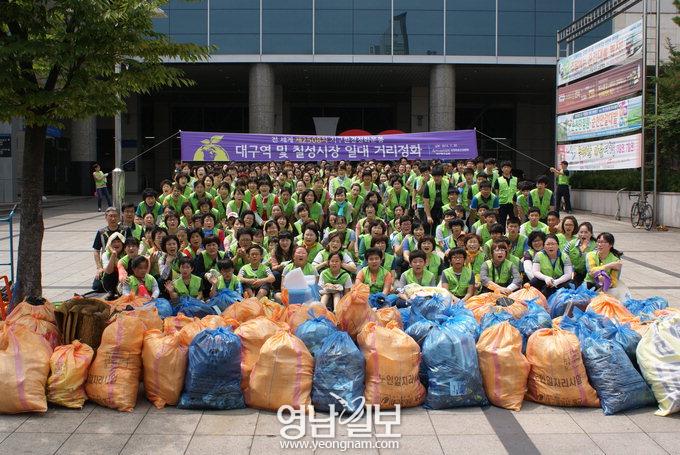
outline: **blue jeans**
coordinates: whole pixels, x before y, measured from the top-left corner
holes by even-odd
[[[97,188],[96,190],[96,194],[98,206],[99,209],[101,209],[101,203],[103,198],[105,198],[107,202],[108,205],[105,207],[107,208],[113,205],[111,200],[111,196],[109,192],[108,187],[103,187],[101,188]]]

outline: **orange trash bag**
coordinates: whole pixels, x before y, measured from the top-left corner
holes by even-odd
[[[142,366],[142,361],[141,357],[144,333],[144,323],[140,318],[127,316],[122,312],[103,332],[101,343],[90,368],[86,385],[86,393],[90,399],[103,406],[131,413],[136,404]]]
[[[26,412],[45,412],[47,408],[45,389],[50,368],[50,357],[53,351],[44,338],[21,326],[12,326],[0,322],[0,390],[2,394],[0,401],[0,413],[11,414]]]
[[[262,306],[263,310],[265,316],[270,319],[276,321],[282,320],[285,311],[284,306],[272,301],[265,297],[262,297],[259,301]]]
[[[370,294],[370,289],[368,285],[361,283],[353,286],[351,290],[342,297],[335,308],[335,314],[337,317],[338,325],[340,329],[349,333],[351,337],[355,339],[366,323],[376,321],[377,317],[367,301]]]
[[[45,339],[53,350],[55,348],[61,344],[61,338],[57,326],[53,323],[40,318],[35,315],[26,313],[21,316],[12,319],[11,322],[8,318],[7,324],[11,326],[22,326]]]
[[[129,293],[131,294],[123,295],[117,299],[107,303],[112,307],[112,311],[121,311],[125,310],[128,306],[137,307],[142,306],[150,301],[150,297],[143,296],[133,293]]]
[[[199,318],[193,317],[188,317],[181,313],[176,316],[168,317],[163,320],[164,325],[163,330],[165,334],[170,334],[175,333],[181,331],[183,327],[195,321],[199,320]]]
[[[141,306],[135,306],[132,310],[122,311],[126,316],[140,318],[144,324],[146,330],[163,330],[163,322],[158,313],[156,306],[152,304],[146,304]],[[115,313],[112,317],[116,317]]]
[[[165,334],[157,330],[150,330],[144,333],[142,356],[144,389],[147,398],[156,408],[160,409],[167,405],[176,405],[182,392],[186,368],[188,360],[188,348],[179,342],[179,333]]]
[[[426,392],[419,378],[419,369],[421,358],[420,346],[411,337],[397,327],[395,322],[390,322],[385,328],[374,322],[368,322],[357,336],[358,344],[364,356],[366,366],[365,379],[365,393],[366,403],[379,405],[384,409],[393,409],[397,403],[404,407],[413,407],[422,404],[425,398]]]
[[[554,406],[589,407],[599,407],[600,403],[595,390],[590,385],[582,359],[579,342],[576,334],[560,329],[553,329],[543,328],[535,332],[529,337],[526,350],[526,357],[532,367],[527,382],[528,393],[525,398],[538,403]]]
[[[250,374],[249,385],[244,394],[247,406],[276,412],[282,405],[289,405],[296,409],[301,409],[311,404],[311,394],[314,360],[303,342],[286,330],[279,330],[262,345],[259,356]]]
[[[401,315],[399,311],[396,307],[384,307],[375,311],[376,317],[377,318],[376,322],[385,328],[389,324],[387,323],[394,321],[399,329],[403,329],[403,323]]]
[[[612,296],[603,292],[594,297],[591,301],[587,308],[587,309],[611,319],[619,320],[634,317],[634,316],[619,300]]]
[[[499,296],[496,301],[494,305],[491,309],[491,311],[498,311],[500,310],[505,311],[512,315],[516,319],[520,319],[528,310],[527,304],[523,301],[519,300],[515,300],[511,298],[507,297]]]
[[[263,315],[245,322],[233,331],[240,338],[242,345],[242,352],[241,367],[242,377],[241,386],[242,390],[248,389],[249,379],[253,367],[259,356],[262,345],[279,330],[288,330],[288,326],[284,323],[276,323]]]
[[[47,398],[49,402],[69,408],[81,409],[87,399],[84,386],[87,379],[88,371],[94,355],[94,350],[88,345],[75,340],[71,344],[59,346],[54,351],[50,359],[51,374],[47,384]]]
[[[473,312],[473,314],[478,322],[480,322],[484,315],[490,312],[497,299],[503,295],[489,292],[488,293],[484,293],[470,297],[465,303],[465,307]]]
[[[284,322],[289,326],[291,333],[295,333],[298,327],[308,320],[319,317],[325,317],[330,320],[333,324],[337,325],[337,320],[335,315],[323,305],[319,303],[314,303],[310,304],[291,304],[285,307]]]
[[[225,318],[229,318],[234,319],[242,323],[259,316],[263,316],[265,313],[262,305],[257,298],[252,297],[239,302],[236,302],[226,308],[222,315]]]
[[[509,297],[515,300],[523,301],[526,306],[529,300],[536,299],[536,303],[540,304],[544,309],[548,310],[547,300],[545,296],[537,289],[533,287],[527,282],[522,288],[510,294],[509,293]]]
[[[527,390],[527,380],[530,370],[530,364],[522,353],[522,336],[519,331],[508,322],[504,321],[488,328],[482,333],[477,343],[477,349],[479,365],[483,380],[484,388],[490,402],[495,406],[516,411],[521,409],[524,396]]]
[[[6,322],[10,324],[17,319],[25,315],[29,315],[36,319],[47,321],[52,323],[56,323],[55,314],[55,308],[53,304],[44,298],[40,298],[36,303],[45,302],[41,304],[33,305],[27,301],[24,301],[15,306],[11,313],[6,317]]]

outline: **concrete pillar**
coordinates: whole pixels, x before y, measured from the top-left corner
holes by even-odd
[[[258,63],[252,66],[250,70],[249,81],[249,129],[250,133],[273,133],[275,130],[275,79],[273,67],[270,64]]]
[[[428,87],[411,87],[411,121],[410,132],[415,133],[429,131],[429,100]]]
[[[74,194],[81,195],[91,195],[94,190],[94,183],[91,174],[91,166],[97,159],[97,121],[96,116],[91,116],[83,119],[72,120],[70,131],[71,156],[70,177]],[[102,168],[103,172],[110,173],[112,169],[108,169]]]
[[[430,131],[443,131],[455,129],[455,68],[453,65],[441,64],[432,66],[430,76],[430,121],[429,123]]]

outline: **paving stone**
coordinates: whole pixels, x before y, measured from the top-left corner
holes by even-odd
[[[655,407],[646,408],[632,411],[625,413],[632,421],[646,433],[655,432],[671,432],[680,433],[680,414],[672,414],[672,415],[664,417],[653,415],[657,408]]]
[[[470,415],[468,416],[456,414],[436,414],[432,413],[430,417],[437,435],[481,435],[485,434],[490,435],[496,434],[484,415]]]
[[[440,435],[439,439],[442,449],[446,455],[457,455],[462,454],[471,455],[475,454],[486,455],[507,454],[507,452],[498,436],[494,435]],[[414,453],[418,453],[416,450]]]
[[[584,433],[581,429],[568,414],[557,414],[548,416],[539,414],[524,414],[519,413],[514,416],[527,434],[552,434],[575,433]]]
[[[658,444],[668,452],[672,455],[680,455],[680,433],[659,433],[656,432],[652,433],[648,433],[648,436],[654,440]]]
[[[192,435],[154,435],[134,434],[121,451],[121,455],[155,455],[159,454],[168,455],[183,455],[189,444]]]
[[[229,453],[229,455],[249,455],[252,443],[252,436],[226,436],[204,435],[194,435],[189,444],[186,450],[186,455],[197,455],[214,454]]]
[[[550,454],[571,455],[569,454],[578,455],[603,454],[603,452],[591,439],[588,435],[582,434],[531,434],[530,439],[540,453]]]
[[[647,435],[643,433],[611,433],[607,434],[591,434],[590,437],[606,454],[611,455],[619,454],[624,455],[654,455],[658,454],[660,455],[668,453],[663,448]]]
[[[127,442],[131,435],[129,434],[93,434],[75,433],[70,436],[58,451],[56,455],[103,455],[116,454],[120,452]]]
[[[17,455],[21,454],[40,455],[51,455],[55,453],[66,439],[70,436],[70,433],[13,433],[6,438],[0,445],[0,453],[5,454]]]
[[[257,421],[259,414],[257,410],[245,409],[247,410],[229,411],[225,411],[225,414],[218,414],[204,413],[198,424],[195,433],[197,435],[210,435],[241,436],[254,435]]]
[[[625,414],[619,414],[608,416],[604,415],[601,409],[583,408],[574,408],[567,411],[572,418],[585,432],[590,434],[597,433],[610,433],[639,432],[643,431]]]
[[[53,411],[49,410],[45,413],[32,415],[21,426],[16,429],[16,432],[27,433],[73,433],[79,425],[84,421],[88,413],[61,411]]]
[[[201,417],[201,413],[179,413],[175,414],[163,413],[149,413],[145,416],[136,430],[134,434],[152,434],[156,435],[161,434],[176,435],[193,434]]]

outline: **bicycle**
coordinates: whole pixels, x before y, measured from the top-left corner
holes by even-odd
[[[648,194],[643,191],[641,192],[628,192],[628,199],[637,198],[637,200],[632,204],[630,216],[631,223],[634,228],[644,227],[648,232],[652,229],[654,222],[654,215],[652,206],[648,201]]]

